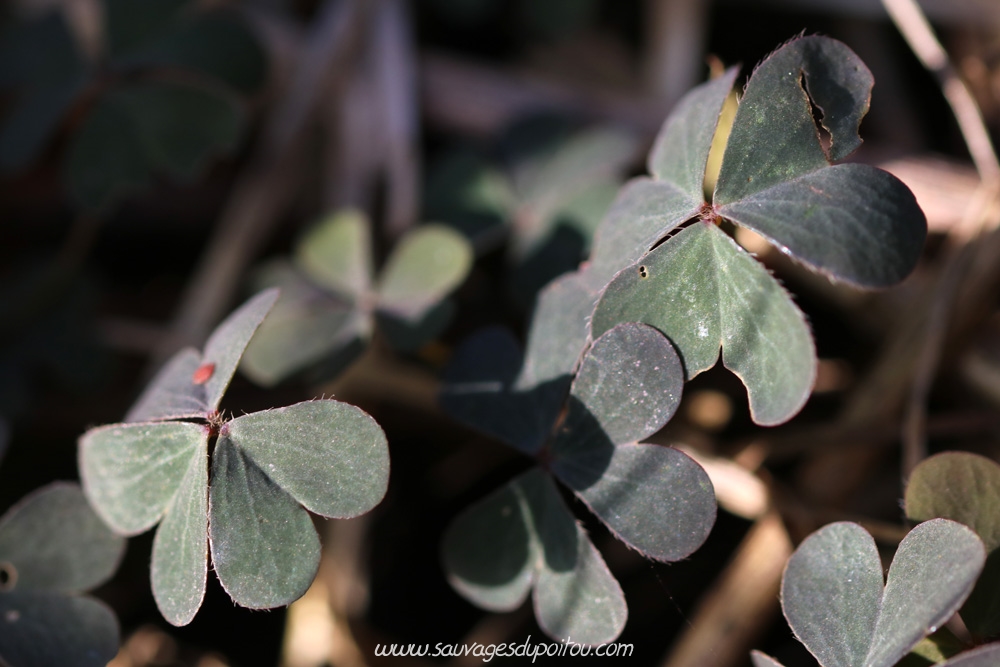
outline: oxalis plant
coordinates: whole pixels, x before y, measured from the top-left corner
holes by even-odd
[[[715,520],[716,508],[712,486],[703,468],[676,449],[638,442],[659,430],[672,417],[680,400],[684,373],[669,340],[650,326],[625,322],[606,333],[590,347],[566,394],[566,377],[538,384],[532,377],[536,360],[530,355],[523,361],[515,340],[502,329],[488,329],[471,339],[456,354],[440,400],[447,411],[471,426],[482,429],[535,459],[538,464],[457,517],[443,539],[443,560],[451,584],[468,599],[490,610],[510,610],[520,605],[532,590],[538,624],[554,637],[591,645],[611,641],[621,633],[628,613],[622,591],[589,538],[575,520],[553,481],[557,479],[576,494],[623,542],[656,560],[674,561],[688,556],[704,542]]]
[[[756,231],[787,255],[832,279],[865,288],[882,288],[902,280],[916,265],[926,234],[926,220],[909,189],[889,173],[863,164],[832,164],[853,152],[861,143],[857,129],[868,108],[873,79],[868,69],[847,46],[830,38],[811,36],[791,40],[763,61],[751,75],[728,133],[713,190],[705,195],[706,167],[722,108],[737,75],[736,68],[690,92],[666,121],[648,158],[650,175],[627,183],[597,230],[591,260],[579,279],[598,301],[590,324],[594,339],[623,321],[638,321],[652,325],[669,337],[681,356],[688,379],[713,366],[719,358],[746,385],[752,419],[762,425],[780,424],[795,415],[810,395],[815,373],[815,349],[807,322],[781,285],[722,229],[729,222]]]
[[[88,430],[80,439],[79,464],[85,494],[102,519],[120,535],[137,535],[159,523],[152,550],[151,575],[153,595],[164,618],[177,626],[190,622],[200,607],[205,591],[209,555],[222,586],[237,604],[255,609],[287,605],[302,595],[317,574],[321,546],[309,512],[332,518],[354,517],[369,510],[381,500],[387,488],[389,463],[386,436],[374,420],[360,409],[334,400],[315,400],[227,419],[218,408],[249,340],[279,295],[271,289],[250,299],[217,327],[201,352],[189,347],[177,353],[151,382],[121,423]]]
[[[621,633],[626,612],[620,589],[558,493],[553,477],[566,485],[622,540],[649,557],[667,562],[688,556],[702,544],[715,519],[714,495],[704,470],[677,450],[637,442],[655,433],[673,414],[684,382],[722,360],[746,385],[752,419],[767,426],[791,419],[808,398],[815,376],[815,347],[804,316],[778,282],[723,230],[729,224],[745,225],[809,267],[839,281],[866,288],[886,287],[903,279],[916,264],[926,233],[926,221],[911,192],[889,173],[861,164],[835,164],[859,147],[858,125],[867,111],[873,79],[864,64],[842,43],[823,37],[799,37],[781,47],[754,70],[729,129],[718,122],[737,75],[736,67],[689,93],[665,122],[649,157],[650,175],[627,182],[597,229],[591,258],[580,270],[555,280],[538,295],[524,359],[508,335],[484,331],[458,350],[440,399],[448,413],[534,457],[538,465],[460,515],[444,535],[443,557],[450,581],[466,597],[488,610],[517,607],[533,589],[538,623],[552,636],[587,643],[609,641]],[[712,143],[724,143],[718,174],[707,173]]]

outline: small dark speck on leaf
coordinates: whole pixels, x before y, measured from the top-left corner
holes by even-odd
[[[646,266],[639,266],[638,271],[640,277],[646,279],[649,275]]]

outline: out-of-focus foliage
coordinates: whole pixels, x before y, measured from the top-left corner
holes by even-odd
[[[118,623],[112,610],[96,599],[80,594],[98,586],[114,574],[124,551],[125,541],[111,532],[91,509],[78,486],[66,483],[53,483],[30,494],[0,517],[0,659],[12,667],[39,667],[59,665],[70,667],[102,667],[117,653],[119,641]]]
[[[297,245],[291,260],[275,260],[259,269],[256,280],[258,287],[280,286],[283,294],[248,348],[242,369],[256,382],[269,386],[306,369],[314,377],[334,375],[356,357],[377,327],[397,350],[413,351],[440,333],[450,320],[452,307],[447,297],[465,279],[473,261],[472,249],[464,237],[448,227],[428,223],[411,230],[399,240],[376,278],[373,268],[370,225],[363,214],[347,210],[327,217],[307,232]]]
[[[22,169],[37,159],[69,116],[82,115],[74,124],[64,160],[65,181],[75,204],[92,212],[110,206],[127,193],[146,187],[156,175],[188,181],[200,174],[210,156],[234,150],[245,124],[245,113],[239,97],[255,91],[263,81],[266,60],[254,36],[242,22],[227,11],[198,12],[189,0],[155,0],[139,4],[124,0],[104,0],[103,54],[93,63],[81,53],[61,14],[55,12],[35,21],[10,26],[0,40],[0,88],[13,90],[18,97],[0,125],[0,169]]]

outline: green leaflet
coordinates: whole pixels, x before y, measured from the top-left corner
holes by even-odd
[[[104,521],[117,532],[124,535],[135,535],[148,530],[162,518],[190,467],[191,459],[206,448],[209,435],[208,427],[199,424],[172,422],[113,425],[92,429],[80,438],[79,467],[84,490],[95,509]]]
[[[372,253],[369,224],[362,213],[350,210],[333,213],[310,229],[296,246],[293,257],[296,265],[315,283],[345,298],[356,300],[363,297],[371,288],[373,278]]]
[[[589,270],[591,284],[599,291],[619,270],[637,260],[657,242],[680,224],[698,215],[704,201],[703,188],[708,157],[724,103],[738,72],[738,68],[730,68],[724,75],[695,88],[680,100],[661,128],[648,159],[648,167],[653,178],[633,178],[621,191],[596,232]]]
[[[208,549],[208,462],[207,441],[202,440],[198,449],[190,458],[188,468],[158,529],[154,540],[151,565],[152,590],[158,606],[165,618],[174,625],[183,626],[191,621],[202,603],[206,588]]]
[[[385,435],[373,418],[354,406],[330,400],[301,402],[288,407],[262,411],[239,417],[226,424],[219,442],[230,442],[237,447],[270,479],[312,512],[332,518],[354,517],[367,511],[381,500],[387,489],[389,467],[388,448]]]
[[[577,273],[569,273],[553,281],[538,294],[529,332],[523,365],[514,385],[521,389],[529,389],[547,383],[567,383],[574,373],[587,346],[589,335],[586,321],[593,309],[597,296],[587,285],[584,275]]]
[[[281,291],[281,297],[253,337],[241,362],[241,371],[254,382],[267,387],[275,385],[290,374],[300,372],[341,350],[349,350],[353,341],[368,336],[370,326],[363,314],[358,312],[351,301],[329,293],[302,278],[299,272],[288,263],[278,260],[259,268],[256,283],[278,287]],[[349,356],[343,363],[348,363],[354,356]]]
[[[971,589],[982,567],[985,557],[981,541],[966,526],[947,520],[935,519],[915,527],[901,543],[892,564],[883,591],[880,559],[871,536],[858,525],[845,522],[831,524],[819,530],[804,541],[789,560],[782,582],[782,605],[787,619],[795,634],[824,667],[892,667],[922,639],[941,625],[956,611]]]
[[[934,518],[945,518],[962,523],[975,530],[984,543],[988,551],[996,550],[1000,545],[1000,465],[987,457],[967,452],[950,451],[929,457],[914,469],[907,483],[905,495],[905,509],[908,517],[918,522]]]
[[[593,314],[592,333],[596,338],[618,322],[638,321],[654,326],[670,338],[680,354],[688,379],[716,364],[721,346],[723,363],[743,380],[748,392],[752,417],[757,423],[768,425],[781,423],[796,413],[808,398],[815,376],[815,354],[812,338],[804,318],[783,289],[764,268],[714,225],[699,223],[685,229],[644,257],[640,262],[622,271],[607,287]]]
[[[461,284],[471,267],[473,258],[471,247],[459,233],[443,225],[423,225],[402,238],[386,262],[376,288],[380,309],[408,320],[420,319],[428,310]]]
[[[94,588],[112,576],[124,551],[124,540],[109,531],[87,503],[79,487],[68,483],[53,483],[24,497],[0,518],[0,561],[14,568],[13,582],[5,590],[46,591],[57,593],[78,593]]]
[[[739,67],[732,67],[720,76],[692,90],[680,100],[663,125],[649,154],[648,163],[649,171],[657,181],[671,184],[697,206],[702,201],[706,167],[712,143],[725,100],[732,88],[739,71]]]
[[[320,542],[308,513],[286,492],[265,475],[249,458],[227,439],[220,439],[214,454],[209,505],[209,533],[213,566],[225,590],[240,605],[251,608],[268,608],[290,604],[304,593],[314,578],[319,564]]]
[[[697,215],[701,205],[700,201],[671,183],[641,177],[630,180],[621,190],[595,233],[594,246],[589,265],[584,274],[593,291],[598,291],[621,269],[642,256],[660,239],[679,225]]]

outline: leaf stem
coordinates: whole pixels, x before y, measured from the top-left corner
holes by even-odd
[[[1000,164],[979,108],[969,89],[957,74],[945,50],[934,34],[927,18],[915,0],[883,0],[883,4],[890,17],[921,63],[936,76],[942,87],[942,91],[955,116],[974,163],[983,181],[989,183],[1000,180]]]

